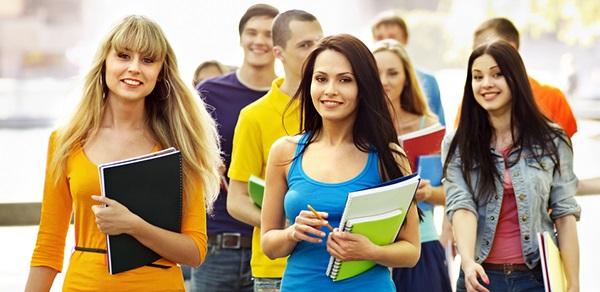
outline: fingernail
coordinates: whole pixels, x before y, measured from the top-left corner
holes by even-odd
[[[322,237],[326,235],[325,232],[322,232],[320,233],[321,237]]]

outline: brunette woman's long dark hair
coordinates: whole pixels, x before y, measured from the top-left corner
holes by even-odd
[[[505,41],[497,41],[477,47],[471,54],[468,64],[459,124],[454,137],[450,144],[444,166],[444,177],[446,177],[447,168],[454,155],[458,155],[461,160],[461,173],[469,186],[474,185],[469,174],[473,167],[478,166],[479,178],[476,184],[476,190],[470,189],[474,194],[475,199],[481,203],[490,201],[496,191],[496,184],[502,181],[501,174],[497,171],[493,157],[490,152],[490,142],[494,133],[494,129],[490,123],[487,111],[479,105],[475,99],[472,84],[472,67],[474,60],[483,55],[490,55],[496,62],[508,85],[512,96],[511,103],[511,133],[513,142],[512,149],[518,149],[518,154],[516,159],[508,163],[512,166],[521,158],[523,149],[529,149],[539,165],[543,167],[541,160],[541,156],[549,156],[554,163],[554,171],[560,171],[560,163],[557,146],[553,141],[557,136],[570,146],[570,141],[562,129],[552,125],[548,119],[541,113],[535,103],[524,65],[518,51]]]
[[[369,49],[356,37],[346,34],[340,34],[327,37],[320,41],[316,48],[307,58],[304,64],[301,81],[294,98],[300,101],[300,110],[301,128],[309,135],[306,146],[313,142],[322,130],[323,123],[321,117],[313,105],[310,89],[313,78],[314,67],[317,56],[327,50],[332,50],[340,53],[346,57],[352,66],[352,70],[358,86],[358,99],[356,119],[353,128],[354,145],[363,152],[367,152],[373,149],[378,153],[383,179],[389,180],[411,173],[406,169],[400,169],[394,157],[393,150],[389,148],[391,143],[399,144],[387,105],[387,98],[380,80],[375,60]],[[401,152],[396,155],[405,156]]]

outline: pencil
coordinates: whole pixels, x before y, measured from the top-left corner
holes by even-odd
[[[317,211],[309,204],[307,206],[310,211],[320,220],[325,221]],[[335,229],[328,223],[326,223],[326,225],[330,231],[333,231]]]

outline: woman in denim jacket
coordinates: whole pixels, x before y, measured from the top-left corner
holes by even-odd
[[[538,232],[548,231],[553,235],[556,228],[560,242],[569,244],[559,244],[568,282],[568,291],[579,291],[579,251],[576,224],[581,211],[574,198],[578,178],[573,173],[573,155],[570,141],[561,128],[554,124],[541,114],[535,105],[523,63],[517,51],[506,42],[498,41],[483,45],[474,50],[469,59],[460,122],[455,134],[446,138],[443,145],[443,152],[447,215],[452,222],[459,252],[462,258],[460,275],[456,291],[544,291],[537,237]]]

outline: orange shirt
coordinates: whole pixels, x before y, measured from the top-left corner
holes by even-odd
[[[577,131],[577,124],[574,116],[566,98],[560,89],[547,85],[543,85],[529,76],[529,80],[535,100],[541,112],[554,122],[561,126],[569,137],[572,137]]]
[[[72,211],[75,231],[75,246],[93,248],[106,249],[106,235],[100,232],[97,228],[91,206],[99,203],[91,199],[91,195],[101,194],[97,166],[88,159],[81,147],[76,147],[67,159],[66,176],[59,179],[59,183],[55,184],[48,167],[55,149],[54,141],[56,133],[52,133],[49,144],[45,186],[38,237],[30,266],[47,266],[60,272],[62,268],[66,235]],[[185,291],[181,270],[176,264],[165,259],[157,260],[157,264],[172,266],[169,270],[146,266],[114,275],[108,273],[105,254],[75,251],[71,255],[68,269],[64,279],[63,291],[90,289],[97,291]],[[192,238],[200,253],[201,259],[205,258],[207,248],[206,219],[204,200],[203,196],[197,194],[184,202],[181,231]]]
[[[574,116],[566,98],[560,89],[547,85],[543,85],[529,76],[529,80],[533,95],[536,103],[541,112],[552,121],[561,126],[569,137],[572,137],[577,131],[577,124]],[[455,121],[455,127],[457,127],[459,122],[461,109],[459,107]]]

